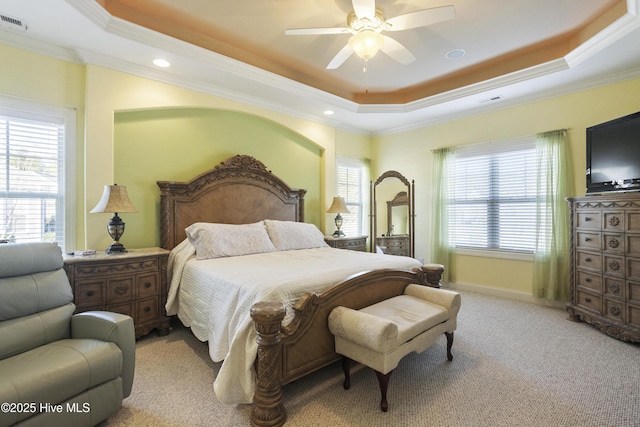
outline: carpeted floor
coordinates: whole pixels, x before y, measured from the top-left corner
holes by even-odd
[[[640,426],[640,345],[621,342],[605,335],[587,324],[569,322],[564,310],[462,291],[462,305],[453,347],[454,361],[446,361],[445,336],[425,352],[407,356],[393,373],[389,388],[389,411],[383,414],[379,409],[379,391],[375,373],[359,366],[352,370],[351,390],[342,389],[343,373],[338,363],[284,387],[284,396],[289,426],[524,426],[612,426]],[[209,360],[206,344],[199,342],[183,327],[177,325],[170,335],[161,338],[152,334],[137,341],[136,373],[132,395],[125,400],[121,411],[104,422],[101,427],[130,426],[249,426],[250,405],[223,406],[215,397],[212,384],[220,364]]]

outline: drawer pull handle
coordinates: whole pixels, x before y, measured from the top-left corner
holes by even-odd
[[[593,261],[592,260],[590,257],[586,257],[585,260],[585,262],[589,263]]]
[[[149,307],[145,307],[144,309],[144,313],[145,312],[147,313],[151,311],[151,308]]]
[[[589,297],[585,298],[585,302],[590,303],[592,301],[591,298],[587,298]]]
[[[589,222],[593,219],[591,217],[585,217],[585,222]]]
[[[152,286],[150,282],[146,282],[144,286],[146,287],[144,288],[150,288]]]
[[[591,283],[592,282],[591,278],[585,278],[585,282],[587,283]]]
[[[87,293],[87,297],[88,296],[90,297],[94,295],[94,291],[88,291]]]
[[[590,242],[592,239],[588,237],[587,236],[584,240],[586,241],[584,242]]]

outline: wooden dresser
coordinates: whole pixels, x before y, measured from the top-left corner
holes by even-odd
[[[566,306],[572,320],[582,320],[595,326],[610,336],[626,341],[640,342],[640,193],[626,193],[573,198],[568,199],[571,215],[571,302]]]
[[[325,242],[330,246],[335,248],[352,250],[359,251],[366,251],[367,247],[366,242],[368,236],[351,236],[341,237],[325,236]]]
[[[384,236],[376,238],[376,245],[382,249],[385,254],[406,256],[410,256],[410,247],[409,249],[410,241],[408,235],[394,235],[390,236]]]
[[[64,267],[73,289],[76,312],[95,310],[103,310],[127,314],[134,319],[136,338],[145,335],[155,328],[161,336],[169,332],[169,319],[166,315],[164,305],[167,298],[167,264],[169,251],[161,248],[147,248],[145,249],[131,249],[125,253],[108,255],[104,253],[88,256],[64,256]]]

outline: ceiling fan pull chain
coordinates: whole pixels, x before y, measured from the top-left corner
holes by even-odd
[[[364,60],[364,66],[363,70],[365,77],[365,94],[368,93],[368,60]]]

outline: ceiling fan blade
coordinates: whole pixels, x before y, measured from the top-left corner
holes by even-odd
[[[392,38],[387,36],[383,36],[384,41],[382,46],[381,51],[402,64],[407,65],[412,62],[416,59],[414,55],[405,47],[401,44]]]
[[[313,35],[336,34],[341,34],[350,32],[346,27],[329,27],[327,28],[311,28],[293,29],[289,29],[285,30],[285,35]]]
[[[455,17],[455,10],[454,6],[450,5],[441,7],[426,9],[402,15],[386,20],[390,27],[387,31],[399,31],[426,26],[452,19]]]
[[[360,18],[366,18],[373,19],[375,15],[375,11],[376,7],[375,4],[375,0],[352,0],[353,8],[357,17]]]
[[[328,69],[336,69],[341,65],[352,55],[353,51],[347,43],[337,54],[326,67]]]

